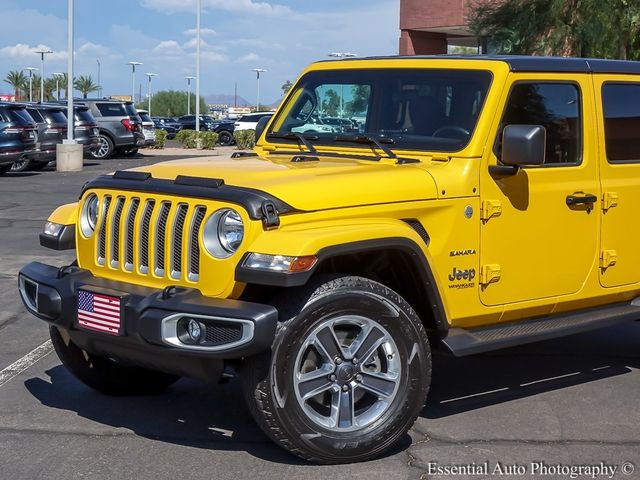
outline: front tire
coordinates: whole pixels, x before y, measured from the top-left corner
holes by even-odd
[[[227,146],[232,144],[233,140],[233,136],[231,132],[227,131],[220,131],[219,134],[219,144],[222,146]]]
[[[404,299],[383,285],[365,278],[348,276],[334,279],[289,292],[275,303],[288,306],[278,309],[282,320],[270,353],[247,359],[243,372],[245,395],[249,408],[260,427],[280,446],[299,457],[315,462],[329,464],[357,462],[377,457],[389,448],[410,429],[423,407],[429,388],[431,372],[431,356],[428,339],[421,321]],[[292,295],[298,295],[298,301],[292,301]]]
[[[177,381],[180,377],[142,368],[119,365],[113,360],[97,356],[83,350],[72,342],[67,332],[50,325],[50,337],[54,348],[63,365],[79,380],[86,385],[102,393],[115,396],[156,394],[163,391]]]

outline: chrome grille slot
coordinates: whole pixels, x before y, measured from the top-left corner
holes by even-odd
[[[135,220],[140,201],[138,198],[133,198],[129,206],[125,226],[125,237],[126,241],[125,250],[124,269],[127,271],[133,271],[134,243]]]
[[[100,209],[97,229],[94,242],[96,265],[143,276],[151,276],[176,283],[185,281],[198,283],[200,274],[201,248],[200,239],[209,207],[201,204],[193,204],[183,201],[160,200],[133,193],[134,196],[105,194],[100,199]]]
[[[110,265],[114,268],[118,268],[120,263],[120,227],[124,203],[124,197],[117,197],[114,211],[113,222],[111,226],[111,249],[110,254],[111,258]]]
[[[97,263],[100,265],[104,265],[106,256],[106,243],[107,225],[108,217],[111,201],[111,196],[105,195],[103,198],[103,205],[101,218],[100,229],[98,235],[97,244],[98,242],[97,249],[98,253],[97,258]]]
[[[158,276],[164,276],[165,268],[165,253],[166,231],[167,223],[171,205],[169,202],[162,202],[155,234],[155,250],[154,248],[155,268],[154,273]]]
[[[188,204],[179,204],[176,210],[170,239],[171,243],[171,268],[170,277],[174,279],[180,279],[182,270],[182,250],[184,226],[188,210]]]
[[[195,209],[189,234],[190,236],[188,247],[189,269],[187,276],[189,280],[194,282],[199,280],[199,272],[200,252],[199,239],[201,226],[206,214],[206,207],[202,206],[197,206]]]
[[[145,203],[144,212],[141,219],[140,232],[139,257],[139,269],[141,274],[148,274],[149,270],[149,235],[152,216],[155,205],[155,200],[147,200]]]

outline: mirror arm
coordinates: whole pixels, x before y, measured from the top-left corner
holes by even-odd
[[[490,165],[488,168],[490,175],[494,177],[502,177],[513,176],[517,174],[519,170],[519,166],[505,165]]]

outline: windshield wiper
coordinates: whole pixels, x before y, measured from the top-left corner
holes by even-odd
[[[387,138],[381,138],[377,139],[373,137],[365,135],[358,135],[354,136],[338,136],[334,138],[335,141],[342,142],[347,142],[365,144],[374,145],[384,152],[388,158],[397,159],[397,155],[388,147],[383,144],[392,144],[394,143],[393,139]]]
[[[314,155],[318,153],[316,149],[308,140],[318,140],[319,137],[316,135],[304,135],[299,133],[293,132],[289,132],[287,133],[268,133],[267,137],[283,139],[292,140],[297,140],[305,146],[310,153]]]

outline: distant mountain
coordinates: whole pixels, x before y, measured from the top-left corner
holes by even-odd
[[[234,106],[234,100],[238,106],[250,106],[252,103],[248,101],[244,98],[239,95],[236,101],[233,94],[212,94],[205,96],[205,100],[207,104],[214,105],[225,105]]]
[[[236,105],[239,107],[246,106],[255,106],[255,101],[248,101],[243,96],[239,96],[235,99],[233,94],[211,94],[204,97],[207,104],[212,105],[225,105],[234,106],[234,101],[236,101]],[[280,99],[279,99],[272,103],[264,103],[261,100],[261,104],[276,107],[280,104]]]

